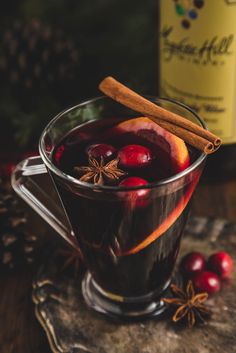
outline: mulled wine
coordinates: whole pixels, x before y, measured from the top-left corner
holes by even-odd
[[[121,301],[134,297],[158,298],[169,284],[178,252],[183,229],[186,222],[190,198],[199,178],[199,171],[192,171],[187,178],[185,175],[172,182],[173,177],[187,168],[197,159],[199,152],[185,145],[182,140],[162,129],[149,119],[143,117],[126,118],[124,119],[112,118],[91,121],[77,127],[67,133],[54,149],[51,155],[52,162],[60,171],[79,181],[79,187],[69,185],[64,180],[51,173],[84,258],[96,286],[108,295]]]
[[[204,166],[206,155],[187,146],[183,140],[163,129],[147,117],[139,117],[133,110],[106,97],[98,97],[81,103],[62,112],[49,122],[42,133],[39,143],[40,156],[29,158],[21,162],[13,173],[12,184],[16,192],[73,247],[79,249],[88,270],[81,281],[82,295],[88,306],[96,311],[113,317],[125,319],[141,318],[158,315],[166,308],[162,298],[171,280],[183,230],[187,217],[190,201]],[[152,102],[197,124],[204,127],[204,124],[198,116],[186,106],[169,100],[148,97]],[[47,193],[41,180],[38,175],[49,173],[56,189]],[[54,190],[60,199],[56,199]]]

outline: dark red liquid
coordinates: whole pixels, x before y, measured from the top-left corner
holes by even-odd
[[[69,219],[88,267],[97,283],[105,290],[125,297],[144,295],[154,291],[159,295],[169,282],[179,249],[180,241],[187,215],[188,207],[184,207],[179,216],[166,227],[164,233],[139,250],[132,252],[132,250],[142,243],[162,225],[171,218],[170,214],[175,214],[180,207],[183,200],[193,191],[194,187],[184,176],[178,185],[168,184],[160,188],[150,188],[146,197],[138,205],[130,207],[127,199],[132,191],[95,191],[90,188],[77,187],[57,177],[53,176]],[[145,168],[127,169],[128,176],[135,176],[143,178],[151,184],[157,182],[174,174],[166,141],[162,141],[162,148],[157,146],[150,137],[151,131],[142,132],[142,137],[132,133],[114,135],[110,133],[112,125],[117,124],[117,121],[107,120],[92,122],[72,131],[64,138],[53,152],[52,158],[55,165],[68,175],[79,178],[73,167],[88,165],[88,156],[86,151],[91,144],[100,143],[109,143],[118,150],[128,144],[137,144],[147,146],[152,152],[154,157],[152,163]],[[122,178],[114,184],[106,179],[106,185],[113,186],[121,182]],[[196,151],[190,151],[192,161],[197,157]]]

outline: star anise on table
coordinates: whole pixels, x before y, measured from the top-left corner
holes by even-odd
[[[169,298],[162,298],[163,301],[168,304],[177,306],[178,308],[172,318],[175,323],[184,318],[187,318],[188,325],[190,328],[194,326],[198,319],[204,323],[205,321],[204,317],[209,316],[211,312],[203,303],[207,300],[208,296],[206,292],[199,293],[195,293],[192,281],[188,281],[185,291],[179,288],[173,284],[171,286],[171,292],[177,297]]]
[[[91,182],[91,180],[94,184],[103,185],[106,179],[111,182],[114,181],[119,180],[120,177],[125,175],[126,173],[122,170],[118,168],[119,159],[114,159],[105,164],[105,162],[103,157],[101,157],[100,164],[96,159],[92,158],[89,158],[89,165],[87,166],[78,166],[74,167],[74,171],[79,175],[81,175],[80,179],[78,180],[85,182]]]

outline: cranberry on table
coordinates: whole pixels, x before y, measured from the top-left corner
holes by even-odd
[[[212,294],[216,293],[220,290],[221,286],[220,278],[214,273],[210,271],[200,271],[202,272],[198,272],[192,279],[195,290],[199,292],[207,292],[208,294]]]
[[[112,145],[106,144],[92,144],[94,145],[90,145],[87,149],[87,153],[90,158],[98,159],[99,160],[103,157],[105,161],[111,160],[115,155],[116,151],[116,150]]]
[[[144,207],[147,203],[146,197],[147,197],[149,193],[149,189],[142,189],[138,190],[124,191],[124,193],[121,193],[121,197],[126,201],[128,206],[133,207]],[[148,183],[145,179],[138,177],[128,177],[124,179],[119,183],[119,186],[134,187],[143,186],[148,184]]]
[[[191,277],[200,271],[202,271],[204,270],[206,266],[206,262],[204,256],[199,252],[191,252],[184,256],[180,264],[180,268],[182,273],[187,277]]]
[[[150,164],[153,159],[152,153],[150,149],[144,146],[135,144],[131,144],[133,145],[127,145],[121,148],[118,152],[119,163],[122,167],[127,168],[136,168],[145,167]]]
[[[225,278],[229,277],[232,272],[233,268],[233,260],[229,254],[223,251],[222,251],[214,254],[209,257],[207,265],[210,270],[218,274],[221,278]]]

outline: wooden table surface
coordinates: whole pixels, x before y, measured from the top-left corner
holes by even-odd
[[[47,353],[51,352],[47,340],[45,333],[37,321],[34,314],[34,307],[31,300],[31,292],[32,280],[34,273],[33,271],[22,271],[15,274],[0,274],[0,353]],[[203,183],[199,185],[193,199],[192,211],[194,215],[201,216],[207,216],[225,218],[232,221],[236,221],[236,181],[227,181],[229,182],[213,183],[209,184]]]

